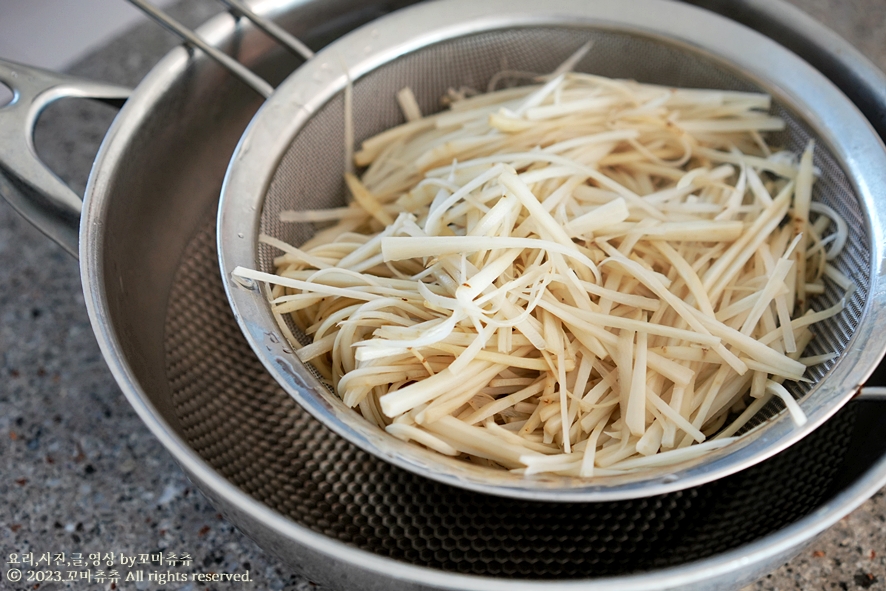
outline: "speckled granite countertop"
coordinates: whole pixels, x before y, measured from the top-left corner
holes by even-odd
[[[250,572],[251,583],[193,583],[119,582],[122,588],[202,589],[207,588],[308,589],[315,586],[268,556],[224,520],[190,484],[171,457],[135,415],[106,368],[91,331],[80,289],[77,263],[18,216],[4,203],[0,203],[0,356],[0,555],[5,563],[9,553],[69,553],[120,552],[129,555],[165,553],[190,554],[191,565],[178,567],[178,572]],[[772,591],[828,589],[886,589],[886,497],[883,490],[805,549],[801,555],[748,589]],[[46,161],[80,193],[83,189],[91,160],[114,111],[77,101],[51,108],[39,125],[37,140]],[[134,85],[176,41],[150,23],[137,28],[76,65],[71,71],[80,76]],[[886,70],[886,3],[882,0],[791,0],[852,42],[881,68]],[[211,0],[190,0],[175,7],[171,12],[193,27],[221,9]],[[115,588],[109,579],[101,583],[69,582],[11,583],[0,575],[0,589]]]

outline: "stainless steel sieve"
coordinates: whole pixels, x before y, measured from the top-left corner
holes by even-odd
[[[882,356],[884,345],[873,336],[886,317],[882,282],[886,204],[886,149],[865,118],[835,86],[801,59],[762,35],[715,14],[667,0],[599,1],[557,0],[540,4],[525,0],[477,2],[454,0],[421,4],[380,19],[335,42],[289,77],[261,109],[242,138],[227,173],[218,217],[218,251],[226,291],[240,326],[264,366],[291,396],[328,427],[355,445],[395,465],[446,484],[501,496],[548,501],[601,501],[646,497],[700,485],[747,468],[794,444],[822,424],[856,393]],[[304,228],[279,223],[279,211],[340,206],[344,200],[343,89],[351,79],[356,142],[403,121],[393,96],[403,86],[412,88],[424,113],[437,111],[439,98],[449,87],[482,87],[501,68],[548,73],[589,39],[594,49],[575,67],[580,71],[674,86],[763,91],[773,96],[773,111],[787,121],[787,129],[774,141],[799,152],[810,137],[817,141],[816,166],[822,171],[813,198],[836,209],[855,231],[835,265],[859,286],[842,314],[818,325],[812,352],[838,351],[839,359],[808,370],[809,384],[795,384],[792,391],[810,420],[802,428],[794,425],[775,400],[762,410],[754,424],[759,427],[736,442],[702,458],[634,474],[581,479],[556,476],[525,477],[470,465],[397,440],[364,420],[323,386],[311,369],[300,362],[279,330],[261,286],[231,279],[231,271],[239,265],[273,272],[271,250],[256,243],[260,232],[297,244],[307,239]],[[832,288],[812,302],[815,309],[836,303],[839,293]]]

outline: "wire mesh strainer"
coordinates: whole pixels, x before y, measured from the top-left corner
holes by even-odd
[[[409,9],[374,23],[336,42],[290,77],[256,116],[233,158],[223,192],[219,218],[219,253],[228,295],[243,330],[265,367],[299,403],[347,440],[391,463],[449,484],[500,495],[547,500],[601,500],[635,498],[686,488],[727,475],[767,458],[800,439],[837,411],[871,372],[882,354],[882,345],[868,342],[884,315],[879,280],[883,246],[882,233],[883,206],[873,196],[886,185],[886,158],[882,144],[853,105],[823,77],[782,47],[737,24],[695,8],[656,0],[625,2],[556,1],[538,7],[527,2],[436,2]],[[823,173],[812,197],[836,209],[855,231],[835,265],[859,286],[843,313],[818,326],[812,352],[838,351],[839,360],[810,370],[811,383],[793,389],[810,421],[800,429],[781,416],[737,442],[700,459],[631,475],[596,478],[590,481],[551,476],[530,478],[476,467],[403,443],[370,425],[327,390],[281,337],[262,290],[252,284],[230,280],[230,272],[238,265],[272,271],[272,252],[256,246],[259,231],[297,245],[308,237],[303,227],[279,223],[279,211],[336,206],[344,201],[344,86],[352,78],[355,138],[357,142],[402,121],[394,96],[401,87],[411,86],[424,113],[433,112],[447,87],[481,87],[502,68],[549,72],[589,39],[595,44],[576,70],[675,86],[765,91],[774,96],[774,111],[787,121],[787,130],[774,141],[799,152],[810,137],[817,140],[816,164]],[[758,424],[778,414],[781,405],[773,403],[761,411]],[[812,307],[833,304],[840,295],[829,289]]]

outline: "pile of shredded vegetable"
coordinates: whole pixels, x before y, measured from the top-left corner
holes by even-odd
[[[276,276],[240,268],[234,274],[272,283],[273,310],[287,316],[314,341],[298,350],[348,404],[395,437],[483,465],[530,474],[543,472],[588,477],[680,462],[725,445],[773,397],[780,397],[798,424],[806,418],[782,382],[801,379],[807,367],[835,356],[801,357],[813,335],[809,325],[839,313],[844,303],[819,311],[808,310],[809,295],[823,293],[825,277],[847,292],[853,284],[831,264],[847,240],[847,226],[833,210],[810,200],[815,174],[812,142],[801,155],[772,151],[763,138],[765,132],[783,129],[784,121],[769,115],[770,97],[753,93],[669,88],[565,71],[536,84],[483,93],[449,92],[449,110],[423,118],[408,88],[397,96],[408,122],[366,140],[353,159],[365,172],[345,177],[353,199],[345,208],[283,212],[282,221],[326,224],[300,248],[263,235],[262,241],[280,249]]]

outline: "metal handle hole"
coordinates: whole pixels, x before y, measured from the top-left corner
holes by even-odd
[[[111,124],[119,110],[99,101],[82,98],[65,98],[50,104],[39,116],[34,132],[34,144],[39,158],[60,178],[68,179],[67,183],[73,191],[79,195],[83,195],[93,160],[97,152],[106,130]],[[79,145],[89,147],[76,151],[77,158],[70,157],[73,151],[57,149],[59,144]],[[48,146],[57,146],[49,150]]]

